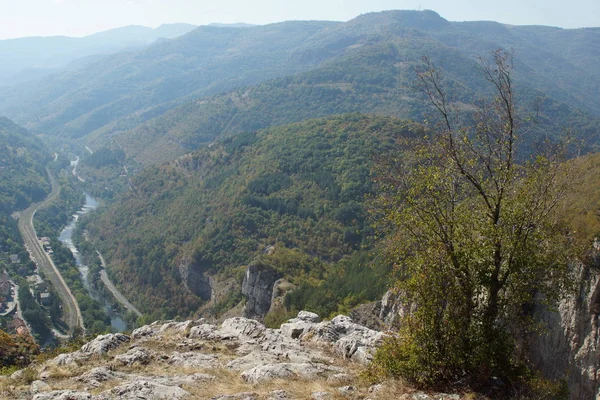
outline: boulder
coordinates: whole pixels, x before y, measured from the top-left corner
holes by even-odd
[[[124,374],[115,372],[106,367],[98,367],[90,370],[86,372],[80,376],[73,379],[84,383],[92,387],[98,387],[104,382],[116,379],[124,376]]]
[[[50,390],[50,386],[46,383],[40,380],[35,380],[37,381],[32,382],[30,387],[31,393],[35,394],[37,393],[44,392]]]
[[[155,331],[152,326],[146,325],[145,326],[135,329],[132,333],[131,338],[134,340],[138,340],[143,337],[149,337],[154,335]]]
[[[226,365],[227,368],[232,370],[243,371],[250,370],[250,369],[268,364],[274,364],[280,361],[277,355],[271,353],[258,351],[254,350],[243,356],[230,361]]]
[[[141,347],[134,347],[124,354],[118,355],[114,358],[115,361],[123,365],[130,366],[136,363],[143,365],[148,364],[154,356],[153,352]]]
[[[173,352],[171,356],[168,358],[167,362],[172,365],[185,368],[207,369],[212,368],[218,368],[219,366],[218,357],[213,354],[205,354],[197,352],[187,352],[185,353]]]
[[[171,321],[163,324],[158,328],[157,333],[161,334],[169,331],[176,334],[182,334],[187,332],[195,325],[194,321],[189,320],[182,322]]]
[[[71,353],[63,354],[59,355],[52,360],[52,364],[53,363],[58,366],[62,366],[75,364],[79,361],[83,361],[86,357],[79,351]]]
[[[253,339],[258,338],[264,335],[266,328],[259,322],[255,320],[241,317],[236,317],[225,320],[222,324],[220,330],[220,336],[222,340],[231,339]]]
[[[282,324],[280,328],[283,335],[290,338],[295,339],[299,338],[305,333],[311,331],[314,327],[314,323],[302,321],[297,321],[294,319],[289,321],[286,323]]]
[[[222,338],[221,332],[217,326],[210,324],[201,324],[191,328],[187,338],[193,339],[210,340],[221,340]]]
[[[267,400],[286,400],[291,399],[291,398],[287,392],[283,390],[277,390],[270,392],[267,397]]]
[[[241,376],[246,382],[257,383],[264,381],[275,379],[282,379],[292,377],[297,377],[305,379],[314,379],[325,376],[328,372],[338,372],[338,370],[323,364],[305,362],[307,363],[281,363],[260,365],[243,372]]]
[[[127,400],[151,399],[154,400],[177,400],[186,398],[190,396],[189,392],[175,386],[170,386],[147,380],[137,380],[116,387],[99,395],[94,397],[94,400],[110,400],[114,399]]]
[[[319,323],[321,320],[319,316],[315,313],[307,311],[300,311],[297,316],[297,320],[313,323]]]
[[[45,393],[37,394],[33,396],[33,400],[88,400],[92,399],[92,395],[90,393],[74,391],[70,390],[58,390],[54,391]]]
[[[288,337],[293,339],[297,339],[305,333],[307,333],[315,328],[316,324],[320,322],[320,317],[316,314],[311,312],[305,311],[300,311],[297,317],[289,320],[285,323],[281,325],[280,329],[283,334]]]
[[[290,378],[294,376],[294,372],[290,369],[288,364],[268,364],[255,367],[247,371],[244,371],[241,375],[242,379],[248,382],[255,384],[265,381],[269,380]]]
[[[365,328],[356,329],[346,336],[340,338],[335,344],[336,351],[345,358],[354,360],[364,364],[369,362],[372,360],[372,356],[377,347],[383,342],[384,335],[380,332],[375,331]]]
[[[130,337],[126,335],[119,333],[114,334],[110,334],[98,336],[97,338],[85,344],[81,347],[80,351],[82,355],[100,355],[105,354],[111,350],[118,348],[122,344],[130,341]]]

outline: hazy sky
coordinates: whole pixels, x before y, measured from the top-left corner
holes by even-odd
[[[155,27],[163,23],[182,22],[197,24],[243,22],[262,24],[287,20],[349,20],[362,13],[393,9],[432,9],[451,21],[478,20],[494,20],[511,24],[537,24],[559,26],[567,28],[600,26],[600,0],[375,0],[0,0],[0,38],[59,35],[80,36],[121,26],[135,24]]]

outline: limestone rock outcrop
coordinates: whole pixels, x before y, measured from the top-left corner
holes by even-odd
[[[131,335],[113,334],[99,336],[72,353],[61,355],[40,365],[33,366],[28,373],[16,373],[0,385],[0,398],[50,400],[175,399],[295,399],[310,398],[312,393],[320,393],[319,398],[336,398],[341,392],[339,388],[345,385],[357,389],[343,391],[351,395],[368,394],[367,387],[358,387],[356,377],[361,367],[361,363],[348,363],[347,359],[367,362],[384,334],[357,324],[348,316],[339,316],[330,321],[322,321],[317,314],[303,311],[279,329],[269,329],[256,320],[241,317],[229,318],[220,325],[209,324],[204,319],[180,322],[176,321],[157,322],[134,330]],[[35,378],[33,383],[19,386],[32,372]]]
[[[246,298],[246,305],[244,309],[244,316],[248,318],[255,318],[261,320],[269,311],[271,307],[271,302],[273,298],[274,286],[281,276],[278,272],[271,267],[260,262],[256,262],[247,267],[242,286],[242,293]]]
[[[193,261],[189,258],[184,258],[179,265],[179,271],[183,282],[190,291],[205,301],[211,301],[212,291],[210,281],[210,277],[205,274],[205,268],[202,261]]]

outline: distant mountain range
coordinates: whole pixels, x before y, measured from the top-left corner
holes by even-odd
[[[196,26],[187,24],[164,24],[155,29],[142,26],[129,26],[110,30],[79,38],[59,36],[49,37],[30,37],[4,40],[0,40],[0,58],[3,62],[0,66],[0,86],[9,86],[56,73],[65,67],[77,65],[76,61],[89,56],[108,55],[129,48],[133,48],[147,45],[159,39],[168,39],[180,36],[196,28]]]
[[[242,28],[247,28],[257,26],[257,25],[250,24],[244,23],[228,23],[230,24],[224,23],[212,23],[207,26],[222,27]]]
[[[423,109],[411,87],[414,78],[413,69],[424,55],[430,56],[453,81],[462,100],[476,97],[482,85],[476,78],[476,58],[499,48],[513,49],[515,54],[516,80],[522,95],[530,100],[543,96],[549,106],[547,115],[558,113],[562,120],[590,121],[600,116],[600,73],[596,67],[600,61],[600,28],[570,30],[539,26],[512,26],[491,22],[450,22],[431,11],[389,11],[362,15],[348,22],[288,22],[243,28],[202,26],[178,38],[106,57],[86,60],[83,67],[0,91],[0,112],[35,132],[70,138],[83,138],[96,146],[108,144],[116,133],[119,142],[132,147],[144,147],[156,139],[168,146],[169,152],[149,162],[160,162],[192,150],[222,134],[228,134],[335,113],[359,111],[413,118],[421,116]],[[586,123],[586,135],[596,136],[595,123]],[[133,149],[131,155],[138,157],[139,151]],[[247,113],[259,112],[258,118]]]

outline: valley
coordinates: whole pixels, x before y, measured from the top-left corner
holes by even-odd
[[[279,380],[295,398],[378,398],[374,384],[381,384],[389,398],[522,399],[584,399],[599,395],[598,320],[600,316],[600,191],[596,182],[600,169],[600,28],[572,29],[482,21],[454,22],[431,10],[393,10],[364,13],[346,21],[296,20],[264,24],[168,24],[153,28],[130,26],[75,38],[32,38],[0,40],[0,55],[6,55],[6,68],[0,68],[0,247],[0,301],[18,301],[19,312],[8,309],[0,319],[0,396],[32,396],[37,400],[68,398],[159,398],[158,389],[186,398],[204,398],[205,382],[218,382],[211,399],[274,399],[272,387]],[[315,378],[325,397],[304,393],[294,385]],[[258,392],[245,397],[242,389],[228,393],[227,382]],[[336,385],[335,372],[347,375],[348,390]],[[271,391],[255,385],[264,381]]]

